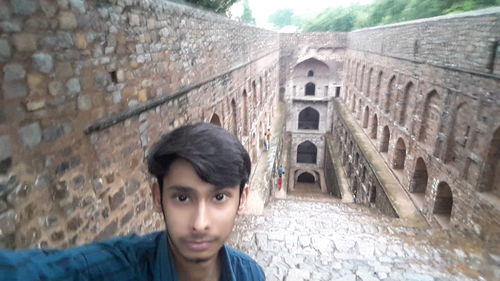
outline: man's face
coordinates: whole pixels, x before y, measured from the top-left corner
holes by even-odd
[[[170,244],[175,258],[191,262],[202,262],[217,257],[218,252],[229,236],[232,230],[237,213],[241,212],[246,201],[248,190],[244,190],[240,197],[239,186],[222,188],[216,190],[214,186],[200,179],[190,163],[183,159],[177,159],[171,165],[167,174],[164,179],[163,194],[161,198],[158,185],[153,185],[153,198],[156,210],[161,211],[161,199],[163,202],[163,210],[167,229],[170,236]]]

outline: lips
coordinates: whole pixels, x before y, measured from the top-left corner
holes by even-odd
[[[213,242],[214,241],[186,241],[186,244],[189,250],[198,252],[208,250]]]

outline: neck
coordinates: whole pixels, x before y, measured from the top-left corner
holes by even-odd
[[[170,246],[175,263],[178,274],[181,281],[218,281],[220,276],[221,270],[221,264],[219,254],[206,260],[201,261],[197,261],[189,260],[179,254],[176,248],[171,243]]]

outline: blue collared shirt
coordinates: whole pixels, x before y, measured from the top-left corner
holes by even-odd
[[[178,276],[167,240],[165,232],[158,232],[143,236],[130,236],[120,237],[75,248],[63,250],[48,249],[36,249],[17,251],[0,250],[0,280],[27,281],[49,280],[54,281],[67,281],[72,280],[77,281],[124,281],[128,280],[141,281],[180,281]],[[220,281],[259,281],[266,279],[260,266],[250,257],[227,246],[223,246],[220,253],[224,262]]]

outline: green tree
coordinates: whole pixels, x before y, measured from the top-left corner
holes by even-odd
[[[240,0],[183,0],[186,2],[192,3],[192,4],[206,8],[214,11],[217,13],[226,14],[227,10],[235,3],[239,1]],[[177,2],[184,2],[182,1],[174,1]]]
[[[293,9],[288,8],[286,9],[279,9],[269,16],[268,21],[274,25],[275,26],[281,28],[285,26],[294,25],[295,25],[297,21],[295,16],[294,13]]]
[[[243,0],[243,8],[242,21],[247,23],[255,25],[256,22],[254,16],[253,18],[252,12],[249,6],[248,0]]]

